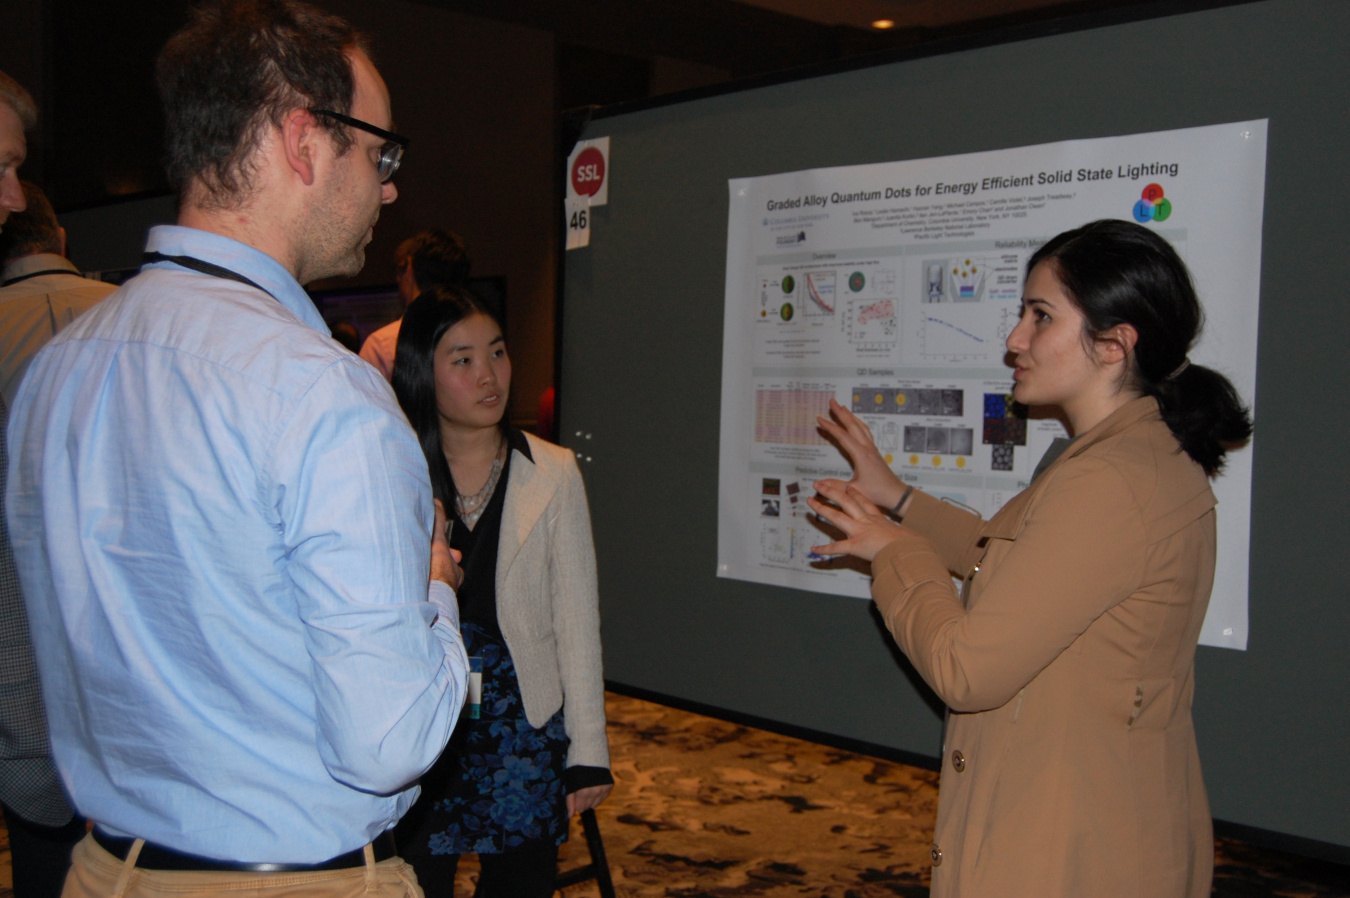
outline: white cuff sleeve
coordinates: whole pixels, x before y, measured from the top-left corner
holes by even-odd
[[[438,615],[436,623],[444,623],[450,625],[458,632],[460,624],[457,598],[453,590],[444,582],[437,580],[431,580],[428,591],[428,601],[436,608]]]

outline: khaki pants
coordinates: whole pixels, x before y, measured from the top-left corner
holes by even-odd
[[[260,873],[217,871],[161,871],[136,868],[133,863],[140,847],[133,848],[126,861],[117,860],[89,836],[74,847],[71,866],[61,898],[182,898],[196,894],[227,892],[253,898],[424,898],[412,868],[397,856],[375,864],[371,848],[366,847],[366,866],[334,871],[281,873]]]

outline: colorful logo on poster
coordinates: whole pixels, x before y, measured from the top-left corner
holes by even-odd
[[[1151,221],[1161,222],[1166,220],[1172,212],[1172,203],[1165,197],[1163,188],[1158,183],[1151,183],[1142,190],[1141,199],[1133,206],[1133,216],[1139,223],[1147,223]]]
[[[848,282],[849,288],[854,292],[860,292],[865,287],[865,275],[860,271],[855,271],[850,276]]]

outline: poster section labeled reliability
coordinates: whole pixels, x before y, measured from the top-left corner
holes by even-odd
[[[828,541],[811,522],[805,502],[817,478],[851,476],[844,458],[817,430],[816,421],[833,397],[866,420],[891,468],[906,482],[990,516],[1029,483],[1036,464],[1063,426],[1014,404],[1004,342],[1016,322],[1027,260],[1050,236],[1098,218],[1129,218],[1155,230],[1174,245],[1192,272],[1208,318],[1192,360],[1228,374],[1247,402],[1254,401],[1266,124],[1264,120],[910,161],[815,170],[730,181],[719,484],[718,574],[733,578],[859,598],[870,595],[867,575],[814,555],[810,547]],[[1218,499],[1219,553],[1215,586],[1201,642],[1245,649],[1252,450],[1235,451],[1214,486]]]

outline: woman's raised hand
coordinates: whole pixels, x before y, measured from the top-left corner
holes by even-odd
[[[905,535],[905,529],[869,500],[855,484],[847,484],[837,480],[823,480],[814,484],[818,494],[829,502],[810,496],[806,502],[817,516],[845,534],[846,538],[825,545],[812,547],[814,552],[824,555],[848,554],[870,562],[887,545]]]
[[[885,508],[892,508],[905,493],[905,486],[889,468],[876,446],[869,427],[859,418],[835,400],[830,400],[830,416],[820,416],[817,420],[819,428],[838,445],[853,466],[854,474],[851,483],[870,501]]]

